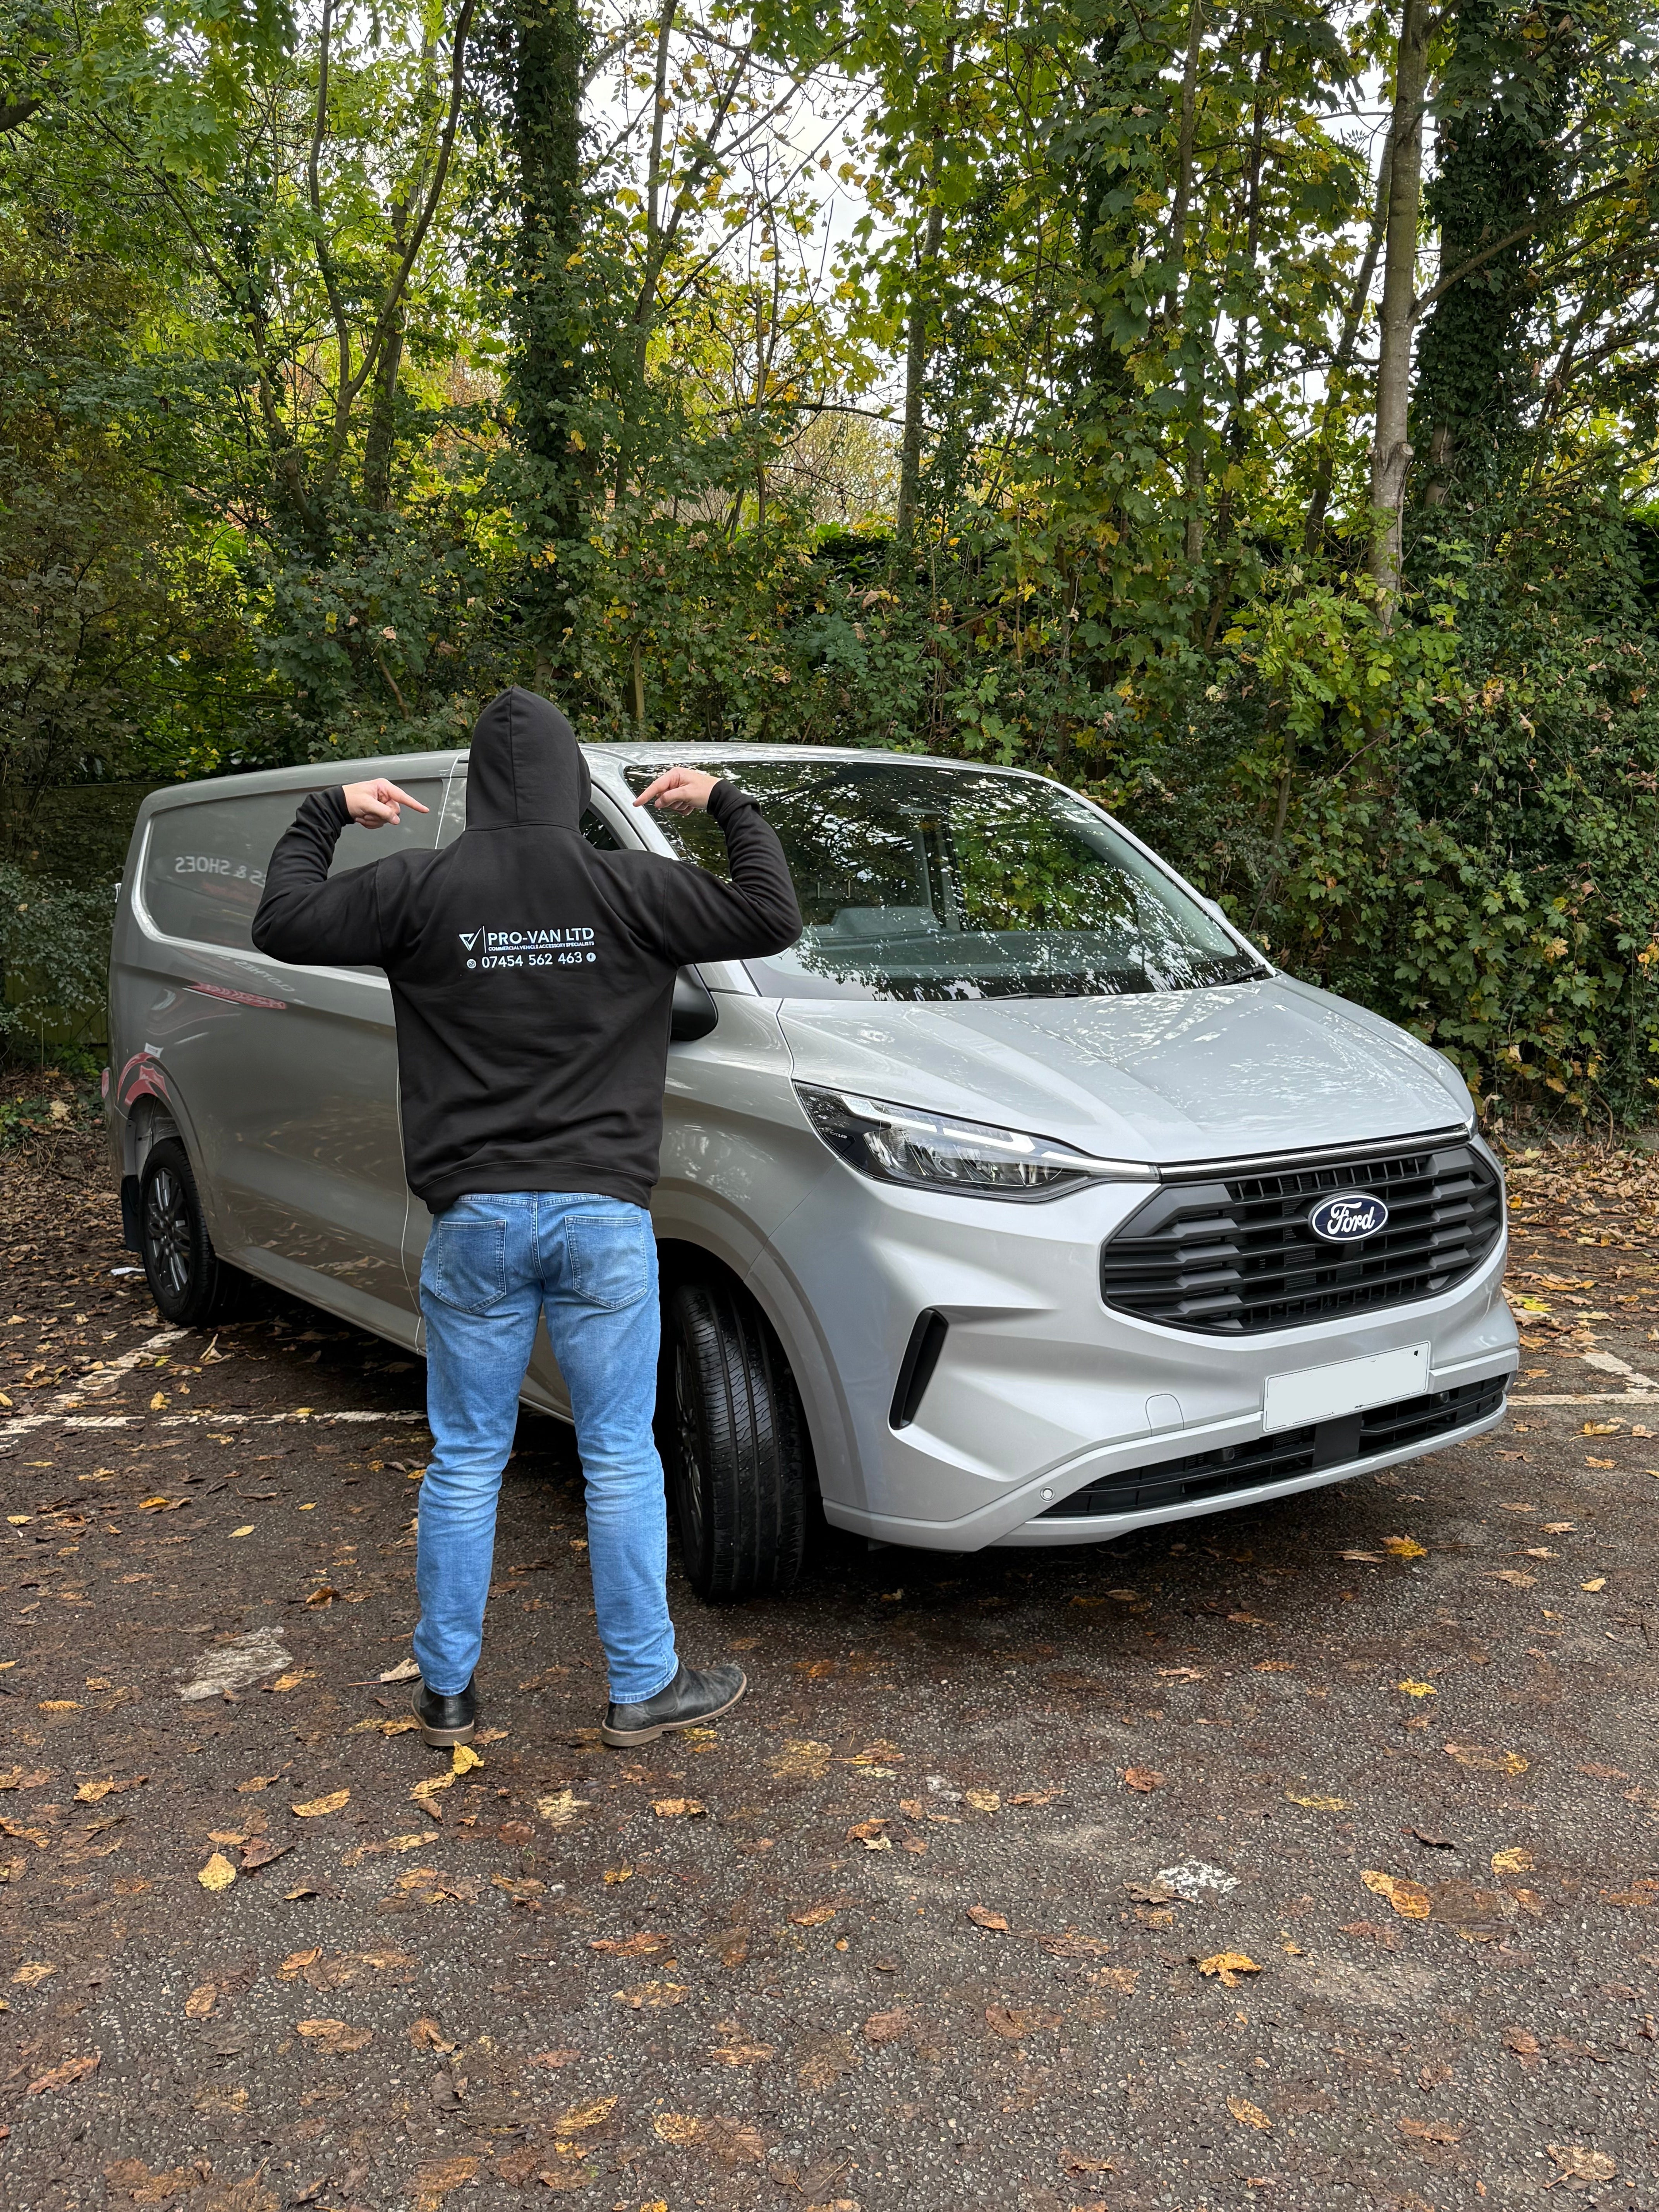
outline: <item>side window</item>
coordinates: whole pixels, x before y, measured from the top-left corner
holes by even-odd
[[[214,799],[160,810],[152,819],[143,869],[143,900],[153,923],[163,934],[240,951],[251,949],[251,926],[264,889],[266,867],[273,846],[292,820],[300,794],[284,791]]]
[[[451,778],[435,841],[441,848],[450,845],[464,830],[465,816],[465,777],[463,770]],[[626,849],[622,842],[599,812],[591,805],[584,811],[580,825],[582,836],[597,849],[609,852]]]
[[[396,779],[401,788],[429,810],[425,815],[406,808],[398,824],[372,831],[349,823],[340,836],[330,872],[331,877],[397,852],[407,850],[430,851],[436,843],[445,788],[442,778],[402,778]],[[295,792],[284,828],[290,823],[304,793]]]
[[[292,823],[306,792],[289,789],[214,799],[160,811],[152,821],[143,872],[143,901],[155,927],[163,933],[236,951],[252,950],[251,927],[262,895],[271,851]],[[372,832],[349,825],[338,841],[331,875],[403,848],[428,849],[434,840],[443,789],[441,779],[408,780],[402,786],[432,810],[424,817],[407,810],[398,827]]]

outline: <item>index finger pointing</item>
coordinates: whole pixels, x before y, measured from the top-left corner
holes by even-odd
[[[429,808],[395,785],[387,781],[383,783],[381,789],[382,796],[411,806],[422,813],[429,811]]]

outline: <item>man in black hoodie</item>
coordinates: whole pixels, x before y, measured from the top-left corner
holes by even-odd
[[[373,829],[417,803],[382,778],[308,795],[272,856],[252,937],[260,951],[293,963],[380,966],[392,987],[407,1179],[435,1216],[421,1273],[434,1453],[422,1486],[417,1541],[416,1713],[428,1743],[468,1742],[477,1723],[473,1681],[491,1568],[496,1499],[539,1313],[569,1392],[586,1486],[590,1567],[611,1683],[604,1741],[633,1746],[729,1710],[746,1687],[737,1667],[694,1672],[678,1662],[666,1601],[665,1499],[651,1425],[659,1340],[655,1248],[646,1209],[657,1177],[671,1004],[676,970],[690,962],[766,956],[793,942],[802,925],[781,848],[755,802],[730,782],[680,768],[659,776],[635,803],[709,812],[726,836],[731,881],[657,854],[596,850],[580,830],[590,778],[568,723],[546,700],[514,687],[486,707],[471,735],[465,833],[441,852],[399,853],[330,879],[335,843],[349,819]]]

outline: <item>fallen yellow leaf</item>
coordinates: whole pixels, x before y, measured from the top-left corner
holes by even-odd
[[[428,1776],[413,1786],[409,1793],[411,1799],[421,1803],[428,1802],[432,1798],[452,1787],[456,1778],[456,1771],[453,1769]]]
[[[592,2129],[604,2124],[620,2100],[612,2094],[586,2105],[570,2108],[555,2122],[554,2130],[555,2135],[568,2135]]]
[[[1360,1875],[1364,1886],[1374,1893],[1384,1898],[1396,1913],[1409,1919],[1426,1920],[1431,1910],[1431,1900],[1427,1891],[1413,1881],[1375,1870],[1365,1870]]]
[[[11,1978],[14,1985],[35,1987],[56,1972],[56,1966],[47,1962],[25,1962],[17,1968]]]
[[[1239,2096],[1227,2099],[1227,2109],[1235,2120],[1243,2125],[1259,2130],[1269,2130],[1273,2124],[1270,2117],[1258,2106]]]
[[[1415,1698],[1432,1696],[1438,1693],[1434,1685],[1413,1680],[1407,1679],[1400,1681],[1396,1686],[1399,1691]]]
[[[1534,1855],[1527,1848],[1516,1846],[1501,1850],[1492,1856],[1490,1864],[1495,1874],[1533,1872],[1535,1865]]]
[[[254,1524],[247,1524],[233,1530],[231,1534],[233,1538],[244,1538],[249,1536],[254,1533]]]
[[[573,1824],[581,1811],[591,1808],[591,1801],[577,1800],[568,1787],[556,1794],[538,1800],[538,1814],[556,1828],[562,1828]]]
[[[689,1798],[666,1798],[653,1802],[653,1812],[658,1818],[693,1817],[706,1815],[706,1806],[702,1801]]]
[[[286,1692],[293,1690],[307,1679],[311,1670],[300,1669],[284,1673],[268,1686],[275,1692]]]
[[[297,1817],[310,1818],[329,1814],[343,1808],[349,1802],[350,1793],[349,1789],[341,1789],[311,1801],[291,1804],[291,1810]]]
[[[483,1767],[483,1759],[469,1745],[457,1744],[452,1747],[452,1773],[458,1777]]]
[[[1605,1589],[1607,1581],[1606,1577],[1598,1577],[1580,1584],[1581,1589],[1590,1594],[1598,1593]]]
[[[1447,1755],[1463,1766],[1478,1771],[1501,1772],[1517,1775],[1528,1771],[1529,1761],[1513,1751],[1498,1751],[1478,1746],[1452,1744],[1449,1742],[1443,1747]]]
[[[228,1888],[237,1878],[237,1870],[232,1863],[221,1851],[216,1850],[198,1873],[198,1879],[202,1887],[210,1892],[221,1892]]]
[[[1240,1976],[1261,1972],[1260,1966],[1247,1955],[1237,1952],[1226,1951],[1197,1961],[1200,1973],[1218,1978],[1223,1986],[1230,1989],[1237,1987]]]
[[[1351,1809],[1350,1802],[1337,1796],[1316,1795],[1301,1795],[1289,1791],[1285,1792],[1288,1801],[1308,1808],[1334,1813]]]
[[[1381,1540],[1384,1550],[1395,1558],[1412,1559],[1427,1556],[1427,1549],[1409,1535],[1384,1537]]]
[[[187,1998],[185,2009],[186,2017],[194,2020],[204,2019],[211,2014],[218,1996],[217,1984],[208,1983],[192,1989]]]
[[[629,1990],[613,1992],[613,1999],[634,2009],[659,2009],[678,2005],[690,1993],[689,1986],[653,1980]]]
[[[994,1813],[1000,1809],[1002,1801],[999,1792],[981,1790],[970,1790],[965,1792],[966,1802],[975,1809],[986,1813]]]
[[[149,1402],[149,1411],[157,1412],[164,1410],[168,1403],[165,1392],[158,1390],[153,1395]]]

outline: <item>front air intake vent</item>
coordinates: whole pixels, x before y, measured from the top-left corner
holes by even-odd
[[[1246,1164],[1231,1163],[1212,1180],[1181,1181],[1168,1169],[1164,1187],[1103,1246],[1101,1292],[1108,1307],[1164,1326],[1198,1332],[1243,1334],[1288,1328],[1437,1296],[1468,1277],[1493,1249],[1504,1224],[1500,1178],[1474,1146],[1465,1143],[1367,1155],[1323,1157],[1318,1164],[1251,1175]],[[1382,1200],[1388,1219],[1373,1232],[1345,1243],[1322,1240],[1309,1224],[1324,1200],[1347,1194]]]
[[[1385,1454],[1409,1449],[1490,1419],[1504,1407],[1509,1377],[1502,1375],[1297,1430],[1255,1439],[1237,1446],[1202,1451],[1145,1468],[1117,1471],[1045,1509],[1039,1518],[1073,1519],[1165,1509],[1334,1470]]]

